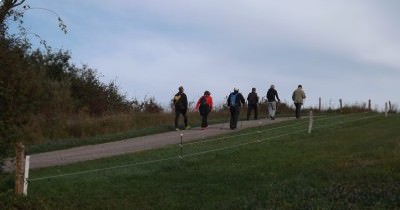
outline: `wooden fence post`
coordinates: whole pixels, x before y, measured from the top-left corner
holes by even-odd
[[[368,110],[371,111],[371,99],[369,99],[368,102]]]
[[[319,111],[321,111],[321,97],[319,97]]]
[[[388,104],[389,103],[385,102],[385,117],[389,116],[388,115]]]
[[[16,158],[16,167],[15,192],[17,195],[21,195],[23,194],[24,176],[24,162],[25,148],[22,142],[17,142],[15,146]]]

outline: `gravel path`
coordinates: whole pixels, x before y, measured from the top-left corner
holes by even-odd
[[[193,128],[189,130],[179,131],[175,131],[133,138],[112,142],[94,145],[83,146],[67,149],[35,154],[31,155],[30,169],[62,165],[108,157],[124,154],[164,147],[165,145],[180,144],[181,134],[184,142],[199,140],[222,134],[233,133],[245,128],[253,127],[280,122],[292,119],[293,118],[277,118],[273,121],[265,119],[245,121],[238,121],[238,128],[234,130],[229,129],[229,123],[211,125],[206,130],[202,130],[199,128]],[[7,167],[9,171],[11,167]]]

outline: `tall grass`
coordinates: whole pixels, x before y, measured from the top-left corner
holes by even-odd
[[[28,147],[28,153],[34,153],[90,144],[94,144],[118,140],[169,131],[174,129],[174,121],[175,113],[171,112],[148,113],[135,111],[136,112],[130,112],[102,115],[104,116],[94,117],[84,113],[71,116],[63,116],[56,119],[43,118],[39,118],[31,123],[26,129],[30,139]],[[213,124],[217,123],[228,122],[230,116],[229,109],[223,105],[217,105],[215,109],[209,114],[209,123]],[[343,113],[341,114],[369,112],[364,104],[355,104],[353,105],[345,105],[343,109],[329,110],[323,110],[319,112],[315,110],[317,114],[322,113]],[[277,117],[286,117],[294,115],[294,107],[290,106],[285,103],[279,103],[277,111]],[[189,120],[189,124],[193,127],[199,126],[201,121],[199,113],[190,110],[188,114]],[[259,108],[259,118],[266,118],[267,108],[265,103],[260,103]],[[243,106],[240,116],[242,120],[246,120],[247,108]],[[309,108],[305,108],[301,111],[303,116],[308,116]],[[182,116],[179,123],[183,124]],[[254,119],[252,114],[251,119]]]
[[[31,141],[29,141],[28,149],[28,153],[34,153],[52,150],[61,149],[77,146],[90,144],[94,144],[152,134],[174,130],[174,124],[175,112],[169,112],[149,113],[143,112],[126,112],[124,113],[110,114],[97,117],[94,117],[84,113],[72,116],[62,116],[61,118],[50,120],[47,118],[39,118],[31,123],[26,129],[26,133],[29,133]],[[219,105],[209,114],[209,123],[213,124],[217,123],[228,122],[230,116],[229,109],[225,106]],[[198,112],[188,111],[189,124],[193,127],[199,126],[201,122],[201,118]],[[277,114],[281,116],[288,116],[291,111],[286,104],[281,104]],[[261,104],[259,108],[259,117],[263,119],[266,115],[266,108],[265,104]],[[240,117],[242,120],[246,119],[247,110],[245,106],[241,111]],[[183,124],[182,116],[180,116],[179,124]]]

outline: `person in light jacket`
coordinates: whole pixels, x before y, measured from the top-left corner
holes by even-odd
[[[306,97],[304,90],[302,89],[302,85],[298,85],[298,88],[293,92],[292,97],[293,100],[296,108],[295,115],[298,120],[300,117],[301,107],[303,104],[303,102]]]

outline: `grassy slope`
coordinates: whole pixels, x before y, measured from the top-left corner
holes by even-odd
[[[179,153],[179,147],[174,147],[67,166],[31,171],[31,178],[36,179],[31,182],[29,192],[31,197],[50,202],[51,208],[70,209],[258,209],[276,208],[291,209],[328,208],[337,209],[395,208],[400,206],[400,132],[399,128],[400,116],[384,117],[358,114],[325,118],[321,117],[315,120],[315,128],[310,136],[306,133],[307,125],[306,120],[241,131],[241,136],[229,138],[218,138],[183,146],[185,157],[183,161],[175,158]],[[122,166],[112,169],[41,180],[36,178],[88,170],[111,167]],[[162,159],[172,159],[149,164],[133,165],[145,161]],[[214,152],[203,152],[226,147],[234,147]],[[235,147],[246,142],[250,144]],[[372,118],[361,119],[364,115]]]

